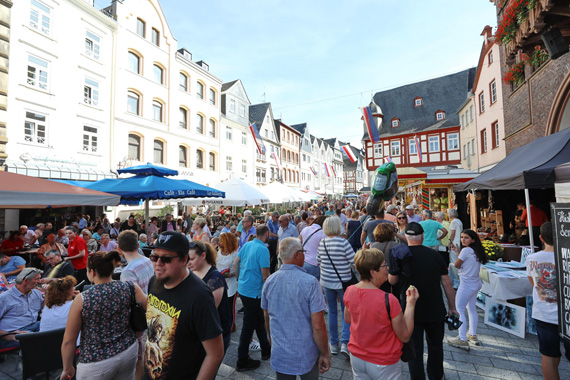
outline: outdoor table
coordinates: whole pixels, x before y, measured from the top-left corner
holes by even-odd
[[[483,280],[483,285],[480,292],[485,293],[496,299],[505,300],[510,300],[525,297],[532,294],[532,287],[526,274],[526,270],[521,266],[524,269],[508,269],[499,267],[496,263],[491,262],[481,267],[480,275]],[[513,263],[519,264],[517,261]]]
[[[39,247],[33,247],[29,248],[26,248],[11,252],[14,255],[24,256],[28,255],[28,260],[27,265],[31,265],[32,260],[32,256],[33,254],[37,254],[39,250]]]

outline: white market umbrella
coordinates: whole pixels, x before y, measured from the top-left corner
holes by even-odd
[[[302,201],[301,195],[295,194],[294,189],[287,187],[289,186],[284,185],[279,182],[273,182],[266,186],[258,188],[270,199],[271,203],[281,203]]]
[[[182,201],[182,205],[186,206],[204,204],[214,204],[219,205],[240,207],[266,204],[271,202],[266,195],[253,185],[249,184],[238,178],[234,178],[224,182],[222,182],[214,186],[215,189],[225,192],[225,198],[219,198],[215,199],[211,198],[196,198],[186,199]]]

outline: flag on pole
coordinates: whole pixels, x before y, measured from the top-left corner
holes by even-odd
[[[313,167],[311,166],[310,168],[314,176],[317,176],[317,173]]]
[[[420,140],[415,136],[414,135],[415,145],[416,143],[416,148],[420,163],[421,162],[423,161],[422,151],[421,150]]]
[[[327,177],[330,177],[331,176],[330,173],[327,163],[323,163],[325,171],[325,172],[327,175]]]
[[[368,132],[370,138],[372,143],[377,143],[380,139],[377,128],[375,122],[373,118],[372,112],[369,106],[362,108],[363,115],[365,124],[367,128]]]
[[[334,165],[331,166],[334,177],[337,177],[336,171],[334,167]]]
[[[275,160],[278,170],[281,171],[281,169],[278,158],[275,152],[273,152],[272,155]]]
[[[255,123],[252,123],[249,127],[249,128],[251,132],[259,154],[261,155],[265,154],[266,150],[261,137],[259,133],[258,129]]]
[[[389,162],[393,162],[393,161],[390,156],[386,156],[384,159],[385,163]]]
[[[341,147],[342,150],[352,163],[356,162],[356,158],[353,153],[350,147],[351,146],[345,145]]]

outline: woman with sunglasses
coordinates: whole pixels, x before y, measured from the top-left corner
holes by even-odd
[[[40,322],[40,332],[63,328],[65,328],[72,303],[75,293],[75,285],[77,284],[77,280],[72,276],[66,276],[66,277],[53,280],[47,288],[45,296],[45,304],[42,312],[42,316]]]
[[[235,331],[235,307],[237,287],[237,281],[233,267],[233,263],[238,253],[238,241],[235,235],[228,233],[222,233],[219,238],[218,249],[219,247],[219,254],[216,259],[216,266],[225,279],[226,280],[228,301],[231,307],[232,323],[231,331]]]
[[[396,216],[397,225],[396,234],[396,238],[397,242],[405,244],[407,244],[407,241],[405,237],[405,231],[408,223],[408,219],[406,213],[402,211],[399,211]]]
[[[71,379],[75,374],[74,362],[77,336],[81,333],[81,341],[76,376],[77,380],[88,379],[133,379],[135,375],[135,368],[137,360],[138,346],[135,334],[129,322],[131,313],[131,287],[134,286],[135,299],[146,311],[147,301],[146,296],[137,284],[111,280],[116,261],[120,261],[120,254],[116,251],[97,252],[89,256],[87,263],[87,278],[93,283],[92,287],[75,298],[70,310],[62,346],[63,369],[61,379]]]
[[[348,288],[344,296],[345,307],[344,312],[344,321],[349,324],[351,333],[348,348],[350,352],[352,370],[355,379],[367,378],[394,380],[401,378],[402,370],[402,363],[400,359],[403,343],[409,341],[414,328],[414,317],[415,305],[419,295],[416,288],[408,289],[406,293],[406,310],[403,314],[398,298],[379,289],[381,284],[385,283],[388,277],[388,265],[383,254],[379,249],[371,248],[358,251],[355,256],[355,265],[360,277],[360,282]],[[389,303],[389,315],[386,299]]]
[[[83,229],[81,232],[82,237],[85,241],[87,246],[87,254],[89,255],[94,253],[97,252],[98,248],[98,244],[96,240],[92,236],[92,232],[87,229]]]
[[[228,287],[223,275],[216,269],[216,251],[209,243],[205,243],[201,241],[190,241],[189,260],[189,267],[193,273],[203,280],[212,292],[218,312],[223,331],[222,335],[224,344],[224,352],[226,352],[230,344],[232,320],[232,314],[228,298],[227,291]]]

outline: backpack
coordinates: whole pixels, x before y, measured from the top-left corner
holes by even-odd
[[[411,277],[413,261],[413,255],[407,244],[399,244],[393,247],[392,247],[389,258],[390,274],[394,275],[398,275],[398,282],[394,287],[395,293],[399,298],[402,309],[404,312],[406,304],[406,292],[411,283]]]

